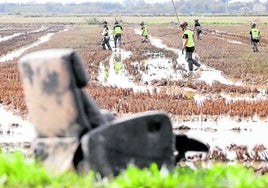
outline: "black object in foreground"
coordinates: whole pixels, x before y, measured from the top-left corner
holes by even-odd
[[[196,151],[205,152],[209,152],[209,146],[206,144],[205,144],[198,140],[193,138],[189,138],[187,135],[183,134],[179,134],[175,135],[175,145],[177,152],[178,150],[178,154],[176,157],[176,162],[178,162],[182,159],[185,158],[185,155],[187,151]]]
[[[109,174],[117,175],[131,163],[136,166],[142,168],[149,167],[151,163],[155,163],[161,167],[164,163],[170,170],[175,166],[174,148],[174,135],[172,131],[172,126],[169,118],[165,113],[159,112],[146,112],[137,114],[117,120],[111,122],[111,125],[94,129],[82,138],[82,149],[85,153],[84,154],[85,160],[89,162],[90,169],[96,170],[104,176],[111,175]]]

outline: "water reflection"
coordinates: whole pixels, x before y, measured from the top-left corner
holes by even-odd
[[[133,81],[130,76],[128,76],[124,68],[124,66],[123,62],[126,58],[130,56],[131,53],[123,50],[117,52],[113,52],[109,60],[109,62],[101,62],[100,65],[100,69],[98,79],[104,86],[114,86],[124,88],[130,88],[135,86],[135,85]]]

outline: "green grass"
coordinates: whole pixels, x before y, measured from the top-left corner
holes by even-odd
[[[187,167],[177,167],[171,172],[164,167],[159,169],[156,164],[152,164],[149,169],[139,169],[133,166],[129,166],[127,170],[123,172],[118,176],[114,178],[101,177],[96,173],[90,172],[86,175],[80,176],[73,172],[68,172],[61,174],[52,174],[39,164],[33,162],[25,158],[19,153],[10,154],[2,153],[0,156],[0,187],[10,187],[14,188],[19,187],[62,187],[82,187],[121,188],[174,188],[181,187],[200,188],[225,187],[240,188],[249,187],[260,188],[268,186],[268,175],[258,176],[254,175],[253,170],[237,165],[236,166],[218,165],[208,169],[204,168],[200,168],[196,170],[192,170]]]
[[[89,187],[92,183],[93,177],[94,177],[92,172],[87,176],[83,178],[72,172],[67,172],[63,174],[57,175],[50,174],[46,169],[39,164],[35,163],[31,160],[24,158],[21,153],[8,154],[2,153],[0,156],[0,187],[13,187],[11,188],[22,187],[81,187],[85,186]]]

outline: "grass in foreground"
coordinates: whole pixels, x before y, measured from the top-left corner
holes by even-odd
[[[255,176],[252,169],[248,169],[241,166],[232,166],[216,165],[212,168],[208,169],[202,168],[194,171],[186,167],[180,168],[176,167],[171,173],[165,168],[160,169],[153,163],[149,169],[139,169],[133,166],[129,166],[127,170],[123,172],[116,178],[100,178],[97,173],[91,172],[85,176],[80,176],[73,172],[68,172],[59,175],[51,174],[47,171],[39,164],[31,162],[27,162],[28,160],[23,157],[22,154],[18,153],[11,154],[1,153],[0,158],[0,187],[13,187],[11,188],[21,187],[76,187],[127,188],[159,188],[196,187],[200,188],[217,187],[234,187],[238,188],[251,187],[257,188],[268,187],[268,175],[260,176]]]

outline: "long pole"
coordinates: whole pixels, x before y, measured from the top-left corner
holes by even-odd
[[[176,15],[178,23],[179,25],[179,20],[178,16],[175,5],[174,0],[172,0],[172,4],[173,4],[174,11]]]

